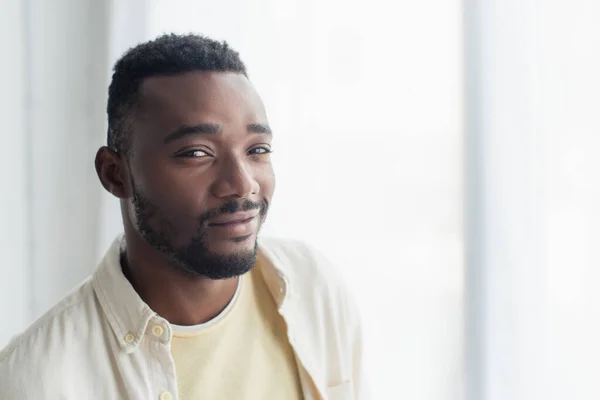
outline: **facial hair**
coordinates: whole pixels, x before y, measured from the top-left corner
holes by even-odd
[[[209,219],[222,214],[254,210],[260,210],[259,217],[264,221],[268,208],[268,202],[253,202],[249,200],[231,201],[219,208],[208,211],[198,218],[198,227],[195,233],[185,246],[175,246],[172,238],[178,230],[176,224],[162,212],[163,211],[141,193],[132,182],[133,194],[132,202],[135,215],[135,222],[142,237],[150,246],[165,256],[171,266],[179,269],[194,277],[203,277],[215,280],[232,278],[243,275],[252,269],[256,261],[257,245],[256,240],[253,249],[229,254],[218,254],[210,251],[206,245],[206,234],[203,228]]]

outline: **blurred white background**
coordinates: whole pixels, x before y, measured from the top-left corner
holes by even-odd
[[[374,399],[453,400],[599,399],[600,341],[600,226],[599,137],[600,49],[600,3],[592,1],[488,0],[359,1],[355,0],[233,0],[214,2],[183,0],[56,0],[1,0],[0,35],[3,57],[0,66],[2,137],[0,215],[0,348],[92,271],[121,226],[118,202],[102,191],[92,166],[95,150],[104,143],[106,128],[105,105],[111,65],[127,48],[165,32],[196,32],[227,41],[240,52],[265,103],[275,132],[274,155],[279,186],[264,234],[305,239],[333,259],[353,290],[363,314]]]

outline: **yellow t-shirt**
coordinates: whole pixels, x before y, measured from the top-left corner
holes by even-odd
[[[287,330],[285,322],[281,316],[257,266],[250,272],[242,277],[238,293],[230,307],[216,323],[200,328],[196,332],[180,331],[174,328],[171,350],[175,365],[180,400],[280,400],[299,400],[303,399],[295,356],[287,338]]]

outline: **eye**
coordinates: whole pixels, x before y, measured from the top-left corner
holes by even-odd
[[[195,149],[193,150],[185,151],[178,154],[177,153],[177,157],[202,158],[211,156],[209,153],[203,150],[199,149]]]
[[[267,154],[272,153],[272,150],[268,147],[263,146],[259,146],[252,149],[247,153],[250,155],[254,155]]]

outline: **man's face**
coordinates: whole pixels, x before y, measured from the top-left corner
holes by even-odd
[[[128,162],[129,166],[132,196],[126,216],[144,240],[165,256],[171,264],[195,276],[203,276],[213,279],[228,278],[246,273],[255,263],[257,233],[265,218],[275,185],[274,174],[270,158],[271,136],[266,114],[260,98],[246,77],[238,73],[193,72],[176,76],[147,78],[142,84],[140,90],[140,104],[134,114]]]

